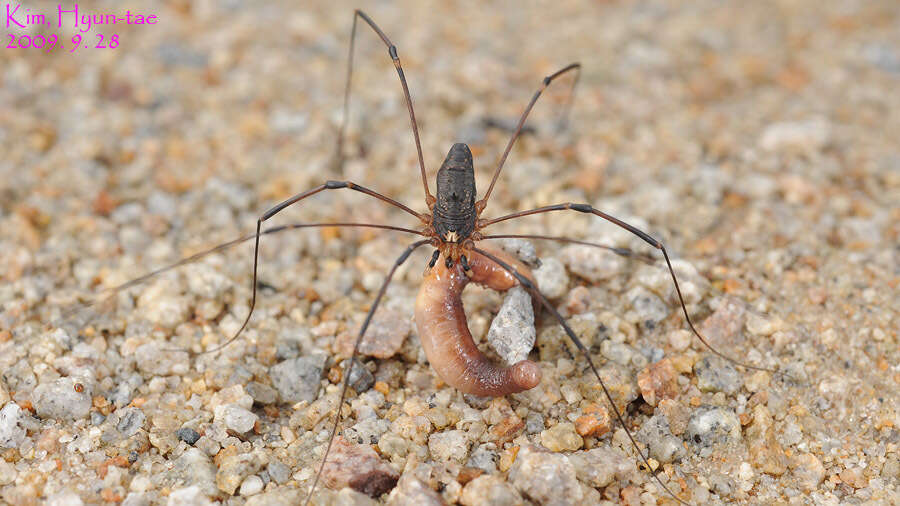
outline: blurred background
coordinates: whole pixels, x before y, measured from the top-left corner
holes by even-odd
[[[92,26],[73,51],[74,27],[7,27],[7,39],[57,34],[61,49],[2,49],[0,100],[0,366],[34,371],[5,376],[6,390],[25,397],[66,347],[43,353],[34,348],[67,307],[156,267],[247,232],[270,205],[330,179],[350,179],[422,210],[426,209],[403,95],[385,47],[363,23],[359,26],[345,164],[339,172],[332,161],[340,119],[353,7],[363,8],[397,45],[418,119],[430,184],[450,145],[461,140],[473,148],[479,192],[484,192],[513,125],[544,76],[576,60],[583,65],[566,130],[555,129],[572,81],[563,78],[542,96],[507,163],[484,216],[566,201],[585,202],[630,221],[664,241],[672,255],[693,264],[713,294],[726,294],[778,323],[778,332],[744,332],[723,351],[805,370],[807,385],[792,389],[773,426],[791,463],[779,475],[760,470],[738,477],[739,461],[683,463],[691,476],[731,475],[736,487],[708,488],[720,500],[754,503],[762,497],[796,502],[809,493],[817,503],[898,498],[900,275],[900,4],[894,1],[733,1],[375,2],[337,2],[79,2],[82,13],[156,14],[157,25]],[[358,321],[406,237],[340,228],[270,236],[263,241],[261,280],[275,288],[260,305],[247,339],[274,339],[285,321],[309,329],[325,320],[320,311],[337,305],[346,321]],[[114,344],[136,320],[149,320],[157,335],[190,347],[197,334],[184,324],[215,319],[225,336],[246,315],[251,260],[248,246],[210,259],[211,292],[198,289],[178,273],[156,288],[164,302],[143,300],[140,289],[117,298],[118,311],[91,319]],[[409,216],[355,192],[333,190],[283,212],[273,223],[351,220],[418,226]],[[642,243],[577,214],[553,213],[496,226],[495,232],[552,233],[643,248]],[[44,477],[37,489],[28,481],[30,461],[22,454],[4,453],[12,479],[0,482],[2,498],[17,504],[63,489],[62,483]],[[409,316],[426,255],[402,269],[386,307]],[[106,486],[119,494],[98,499],[89,473],[73,478],[86,502],[126,497],[130,478]],[[594,292],[595,300],[613,301],[629,289],[631,265]],[[55,19],[57,3],[27,2],[18,10]],[[791,460],[809,453],[817,459],[811,486],[797,483],[810,460]],[[97,48],[99,34],[118,34],[117,48]],[[669,350],[663,330],[639,337]],[[713,309],[704,298],[689,308],[707,316]],[[540,254],[554,256],[561,245],[538,244]],[[799,424],[805,433],[797,440],[780,435]],[[564,295],[558,301],[570,314],[579,312]],[[641,487],[651,483],[643,471],[634,478]],[[87,430],[62,422],[52,430]],[[590,285],[574,275],[570,287]],[[666,329],[684,325],[674,316]]]

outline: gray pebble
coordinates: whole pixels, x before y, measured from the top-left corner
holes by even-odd
[[[195,430],[191,428],[187,427],[182,427],[175,432],[176,436],[179,440],[183,441],[188,444],[193,446],[200,438],[200,434]]]
[[[190,369],[189,358],[187,352],[164,349],[164,344],[157,342],[151,342],[139,346],[135,351],[136,365],[140,371],[156,376],[179,375],[186,375]]]
[[[579,480],[593,487],[600,488],[605,487],[614,481],[626,482],[636,475],[637,469],[633,458],[616,448],[604,447],[600,447],[572,453],[568,457],[575,469],[576,475]]]
[[[649,449],[649,455],[653,458],[662,463],[672,462],[674,459],[683,457],[686,453],[682,444],[682,440],[674,436],[671,432],[667,418],[662,415],[655,415],[642,425],[640,429],[635,435],[636,439],[648,445]]]
[[[304,401],[313,401],[316,397],[319,388],[327,357],[323,353],[282,361],[271,367],[269,373],[273,384],[278,391],[282,402],[293,403]]]
[[[543,259],[540,267],[533,271],[538,287],[545,296],[551,299],[555,299],[561,297],[567,293],[569,281],[569,277],[562,262],[556,258],[551,257]]]
[[[24,442],[27,432],[24,423],[24,419],[25,415],[16,403],[7,403],[0,411],[0,447],[5,448],[16,448]]]
[[[505,251],[512,254],[529,267],[537,267],[542,263],[538,257],[534,246],[529,240],[514,238],[510,238],[501,240],[500,247]]]
[[[369,390],[375,384],[375,377],[362,363],[355,359],[354,360],[350,373],[349,386],[359,393]]]
[[[91,415],[91,424],[95,426],[99,426],[106,420],[106,416],[101,413],[97,411],[92,411],[90,417]]]
[[[487,338],[491,346],[506,363],[511,365],[527,358],[528,354],[534,345],[536,334],[534,323],[534,316],[531,298],[527,291],[520,286],[515,286],[506,293],[504,301],[497,315],[491,323]]]
[[[91,394],[89,386],[85,385],[70,377],[63,377],[50,382],[38,385],[33,394],[33,403],[38,417],[49,418],[75,420],[86,417],[90,411],[91,405]],[[76,383],[81,384],[81,393],[76,390]]]
[[[711,472],[707,478],[711,488],[713,491],[722,497],[728,497],[732,495],[736,487],[734,480],[726,475],[718,472]]]
[[[513,466],[509,469],[508,479],[522,494],[531,500],[540,504],[553,506],[562,505],[573,505],[582,500],[583,494],[573,465],[565,455],[539,450],[530,444],[522,447]]]
[[[715,445],[733,443],[741,440],[741,432],[739,420],[732,409],[720,407],[703,406],[694,411],[688,423],[685,434],[689,443],[698,449],[708,449]]]
[[[648,330],[654,329],[663,320],[669,315],[669,309],[665,303],[654,293],[641,286],[637,286],[627,292],[626,299],[637,315],[639,324],[644,328]]]
[[[284,484],[291,478],[291,469],[280,461],[274,459],[268,463],[266,470],[273,481],[279,484]]]
[[[261,405],[269,405],[277,402],[278,392],[273,387],[259,382],[252,381],[246,384],[245,390],[253,399],[254,403]]]
[[[381,436],[390,429],[391,422],[389,420],[377,418],[368,418],[360,421],[345,431],[345,436],[347,440],[361,444],[377,444]]]
[[[461,464],[466,461],[468,455],[470,442],[465,431],[459,430],[451,430],[442,432],[435,433],[430,436],[428,442],[429,452],[433,460],[443,462],[454,461]]]
[[[248,432],[253,428],[259,417],[255,414],[241,406],[234,404],[224,404],[214,408],[215,421],[222,424],[229,429],[241,434]]]
[[[173,468],[162,474],[159,485],[172,488],[191,486],[197,486],[204,495],[213,496],[219,494],[215,483],[216,467],[207,455],[197,448],[188,448],[181,456],[176,459]]]
[[[497,472],[497,463],[499,459],[497,452],[491,444],[483,444],[473,449],[465,466],[483,470],[486,474],[492,474]]]
[[[719,357],[709,355],[697,362],[694,366],[694,372],[697,377],[697,386],[701,391],[710,392],[720,391],[730,394],[736,392],[741,386],[743,382],[739,373],[732,364]]]
[[[125,437],[130,437],[139,431],[146,420],[146,417],[141,409],[136,407],[130,407],[117,410],[120,419],[116,427],[119,432]]]
[[[601,354],[606,358],[616,363],[627,367],[638,352],[632,347],[624,343],[614,342],[608,339],[601,342]]]
[[[571,245],[562,249],[559,256],[561,261],[568,267],[569,271],[594,283],[609,279],[621,273],[625,267],[626,261],[621,257],[609,252],[583,245]]]
[[[535,434],[539,433],[545,429],[545,424],[544,419],[542,414],[534,412],[532,412],[527,415],[525,428],[527,434]]]

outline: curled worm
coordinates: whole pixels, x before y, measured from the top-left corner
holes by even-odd
[[[476,346],[469,330],[461,299],[461,294],[465,286],[471,281],[498,291],[508,290],[518,283],[515,277],[491,260],[473,251],[466,256],[471,271],[467,274],[458,261],[449,269],[440,261],[427,273],[417,296],[415,310],[416,324],[425,353],[435,371],[448,384],[465,393],[481,396],[496,397],[531,389],[541,381],[541,370],[537,364],[526,359],[507,367],[496,364],[486,357]],[[530,270],[515,258],[498,250],[490,252],[516,268],[521,275],[533,280]]]

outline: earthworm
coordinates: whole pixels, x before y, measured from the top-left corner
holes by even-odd
[[[473,252],[467,259],[470,270],[468,274],[460,263],[454,263],[449,269],[444,262],[439,262],[427,273],[418,293],[415,308],[416,323],[423,348],[433,368],[440,378],[453,387],[465,393],[481,396],[498,397],[534,388],[541,380],[541,370],[537,364],[526,359],[507,367],[495,364],[478,349],[469,330],[461,299],[462,291],[470,281],[498,291],[505,291],[518,284],[515,277],[482,254]],[[525,265],[503,251],[490,251],[513,266],[525,276],[533,280],[533,276]]]

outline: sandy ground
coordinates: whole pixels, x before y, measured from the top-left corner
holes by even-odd
[[[900,4],[892,1],[541,2],[514,4],[411,2],[362,5],[398,46],[417,112],[429,182],[453,141],[470,143],[482,192],[519,114],[543,76],[575,60],[583,64],[568,130],[554,129],[571,81],[554,84],[540,101],[507,164],[484,216],[561,202],[586,202],[631,222],[662,240],[678,263],[692,316],[718,349],[740,360],[788,373],[788,378],[720,363],[690,335],[662,266],[544,241],[534,243],[542,261],[565,266],[554,303],[571,320],[604,371],[631,429],[650,449],[659,478],[688,503],[789,504],[895,504],[900,502],[900,296]],[[58,34],[65,50],[5,49],[1,53],[0,158],[0,501],[12,504],[180,503],[279,504],[304,498],[323,450],[340,385],[340,343],[352,338],[388,269],[410,239],[402,234],[330,228],[281,233],[263,239],[257,309],[243,337],[219,353],[197,356],[174,350],[209,350],[235,332],[249,310],[251,249],[241,245],[119,293],[104,307],[83,308],[106,289],[195,252],[251,231],[257,217],[272,204],[330,179],[350,179],[425,211],[416,156],[399,84],[384,47],[368,29],[359,33],[346,163],[339,174],[332,165],[353,5],[339,0],[316,6],[175,1],[163,4],[82,3],[83,12],[124,14],[125,9],[158,16],[157,25],[94,26],[71,54],[72,27],[9,28],[14,35]],[[545,380],[533,391],[493,401],[462,396],[435,376],[421,350],[411,311],[429,251],[423,249],[398,271],[372,332],[403,341],[387,346],[391,358],[363,357],[371,378],[344,411],[357,436],[344,482],[362,474],[364,448],[380,462],[370,476],[398,486],[376,499],[397,504],[455,503],[476,504],[673,503],[638,460],[617,423],[603,424],[608,409],[589,370],[546,311],[537,317],[538,348],[530,356],[541,364]],[[272,219],[273,224],[354,220],[417,227],[416,219],[363,195],[343,190],[327,192]],[[496,232],[564,235],[659,254],[610,225],[577,213],[554,213],[496,225]],[[503,296],[475,288],[464,295],[473,335],[482,340]],[[369,504],[367,495],[321,490],[318,504]],[[37,1],[21,8],[55,17],[56,5]],[[97,33],[119,35],[116,49],[99,49]],[[658,389],[637,379],[658,378]]]

